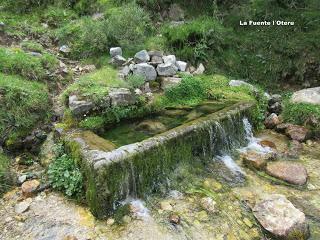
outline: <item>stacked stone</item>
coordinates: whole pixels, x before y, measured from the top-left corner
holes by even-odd
[[[183,72],[187,74],[191,74],[192,67],[188,67],[187,62],[177,60],[175,55],[165,55],[159,51],[152,51],[142,50],[136,53],[133,58],[125,59],[122,55],[122,50],[120,47],[110,48],[110,54],[112,58],[111,63],[116,66],[120,68],[119,76],[125,79],[130,75],[138,75],[144,78],[147,86],[151,81],[159,81],[161,89],[165,90],[166,89],[180,83],[182,79],[176,74],[179,72]],[[193,70],[193,74],[202,74],[205,70],[203,65],[201,63],[198,68]]]

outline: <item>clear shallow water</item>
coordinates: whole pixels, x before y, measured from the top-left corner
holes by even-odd
[[[204,116],[221,110],[232,105],[236,102],[212,102],[205,102],[201,104],[191,108],[192,107],[171,108],[164,111],[153,116],[148,117],[141,119],[121,123],[106,131],[105,133],[101,134],[102,137],[112,142],[118,147],[129,144],[142,141],[146,139],[174,128],[178,126],[196,119]]]

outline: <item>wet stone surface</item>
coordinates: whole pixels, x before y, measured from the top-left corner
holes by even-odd
[[[128,240],[134,239],[185,240],[189,239],[218,240],[248,240],[273,239],[272,235],[268,235],[254,216],[252,210],[262,197],[281,193],[298,211],[303,212],[310,229],[310,240],[320,239],[320,170],[320,142],[303,143],[297,159],[290,161],[304,165],[308,174],[308,181],[303,187],[288,184],[270,176],[263,170],[252,169],[245,166],[240,157],[233,156],[231,160],[224,158],[217,162],[213,161],[209,168],[204,168],[202,160],[196,159],[192,167],[180,165],[170,177],[171,191],[161,191],[163,186],[159,185],[160,193],[145,199],[145,203],[138,201],[131,201],[130,211],[119,217],[123,223],[119,224],[116,215],[104,220],[96,220],[87,208],[59,194],[47,190],[31,197],[27,200],[22,198],[21,188],[17,188],[6,194],[0,201],[0,213],[2,217],[0,223],[0,239],[35,239],[44,240],[79,239],[77,240],[93,239],[97,240],[118,239]],[[266,130],[258,135],[261,140],[273,142],[280,154],[289,150],[289,140],[285,136]],[[245,181],[241,184],[231,184],[224,178],[235,175],[230,174],[230,165],[234,172],[240,169]],[[28,201],[22,212],[16,212],[16,205],[24,201]],[[219,166],[226,166],[219,169],[219,176],[212,170]],[[256,145],[252,144],[251,149],[261,149]],[[231,164],[232,160],[240,168],[238,169]],[[240,179],[231,178],[235,183]]]

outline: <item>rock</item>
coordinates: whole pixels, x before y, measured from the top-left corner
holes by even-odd
[[[133,70],[132,70],[134,75],[139,75],[143,77],[144,77],[145,81],[154,81],[157,77],[157,73],[154,67],[153,66],[146,63],[141,63],[133,66]]]
[[[286,199],[286,197],[282,195],[275,194],[273,195],[269,195],[257,203],[253,209],[253,213],[256,218],[265,230],[272,234],[275,238],[280,239],[291,240],[295,239],[298,240],[304,239],[308,239],[309,233],[308,226],[306,222],[306,218],[303,212],[298,209],[294,207],[292,203]]]
[[[285,133],[286,129],[291,125],[293,124],[285,123],[281,123],[279,124],[275,127],[275,130],[280,133]]]
[[[292,140],[296,140],[300,142],[302,142],[308,139],[309,135],[309,130],[306,128],[302,126],[296,125],[289,125],[286,129],[285,131],[286,135],[292,139]]]
[[[246,82],[242,80],[232,80],[229,82],[229,86],[234,87],[245,86],[249,88],[249,89],[253,91],[257,89],[253,86],[253,85]]]
[[[317,87],[313,88],[309,88],[298,91],[293,94],[290,100],[294,103],[307,103],[311,104],[320,105],[320,87]]]
[[[166,211],[172,211],[173,209],[173,208],[169,201],[162,201],[161,203],[160,201],[160,206],[161,210]]]
[[[287,153],[286,152],[287,157],[297,159],[299,157],[299,153],[302,149],[302,145],[299,141],[293,140],[292,140],[289,145],[289,149]]]
[[[121,78],[127,78],[128,76],[131,72],[130,67],[129,66],[125,66],[119,71],[119,76],[120,74]]]
[[[187,67],[187,63],[183,61],[176,61],[176,65],[177,65],[179,71],[184,72],[186,71]]]
[[[164,64],[159,64],[157,67],[157,71],[159,76],[172,76],[176,74],[178,70],[178,69],[174,63],[162,63]]]
[[[278,125],[279,123],[280,125],[280,121],[277,114],[273,113],[272,114],[268,116],[265,120],[264,125],[265,123],[266,128],[272,129]]]
[[[114,48],[110,48],[110,55],[112,58],[116,56],[122,56],[122,51],[121,47],[112,47]]]
[[[138,95],[142,95],[144,93],[138,88],[134,90],[135,94]]]
[[[177,85],[181,83],[182,79],[181,78],[173,77],[161,77],[160,79],[161,89],[164,90],[165,90],[172,87]]]
[[[205,72],[205,68],[203,64],[201,62],[198,67],[193,73],[195,75],[201,75]]]
[[[281,161],[277,162],[267,163],[266,172],[270,175],[277,178],[292,184],[299,185],[304,185],[307,181],[307,176],[308,178],[307,172],[304,166],[298,163],[296,163],[285,161]]]
[[[0,22],[0,32],[4,32],[6,25],[4,22]]]
[[[149,56],[152,58],[154,56],[161,57],[162,58],[163,57],[163,53],[160,51],[148,51]]]
[[[275,149],[276,151],[277,148],[274,142],[272,142],[268,140],[263,140],[259,142],[260,145],[264,147],[268,147],[272,149]]]
[[[181,220],[180,216],[179,216],[176,214],[171,214],[169,217],[169,222],[176,225],[179,224],[180,224]]]
[[[282,112],[282,104],[279,102],[277,102],[268,107],[268,110],[270,113],[274,113],[279,114]]]
[[[59,50],[61,53],[67,54],[71,52],[71,49],[66,45],[64,45],[60,47]]]
[[[112,225],[116,222],[115,221],[113,218],[109,218],[106,223],[107,223],[107,225],[111,226]]]
[[[162,57],[163,61],[165,64],[169,63],[176,64],[176,59],[175,55],[167,55],[169,56],[164,56]]]
[[[27,179],[27,175],[22,175],[18,177],[18,182],[19,184],[23,184]]]
[[[32,200],[33,199],[29,198],[15,205],[15,213],[17,214],[21,214],[27,211],[29,208],[31,204]]]
[[[111,100],[111,106],[115,107],[116,106],[125,106],[134,105],[136,101],[134,94],[131,93],[129,89],[125,88],[111,88],[109,91],[109,96]]]
[[[256,169],[260,170],[264,169],[267,164],[267,162],[275,159],[276,158],[275,154],[271,153],[262,153],[254,151],[249,151],[241,155],[244,163],[247,167]]]
[[[274,104],[278,102],[281,102],[282,100],[282,96],[279,94],[274,94],[272,95],[271,95],[269,100],[268,103],[269,106]]]
[[[211,213],[217,212],[216,211],[215,207],[216,203],[212,198],[208,197],[203,197],[202,199],[201,197],[200,203],[203,208],[207,211]]]
[[[40,53],[38,52],[28,52],[28,54],[34,57],[42,58],[40,57],[44,56]]]
[[[111,59],[111,64],[113,64],[115,66],[123,66],[127,61],[125,58],[119,55],[117,55]]]
[[[69,96],[69,107],[73,115],[78,116],[82,116],[88,113],[94,108],[94,104],[90,101],[82,100],[78,100],[78,97],[75,95],[71,95],[73,96]]]
[[[40,182],[37,180],[30,180],[25,182],[24,182],[21,187],[22,193],[24,197],[30,197],[34,195],[37,191],[40,185]]]
[[[147,51],[146,50],[142,50],[142,51],[137,52],[134,57],[134,61],[137,63],[145,63],[150,61],[150,57]]]
[[[89,65],[87,65],[83,66],[82,71],[82,72],[87,73],[89,73],[95,71],[96,69],[95,65],[91,64]]]
[[[194,73],[196,70],[197,69],[193,66],[192,65],[188,66],[186,71],[190,73]]]
[[[156,121],[148,120],[146,120],[142,122],[135,128],[138,130],[143,130],[154,133],[158,133],[163,132],[167,130],[166,126],[160,122]]]
[[[163,61],[162,57],[158,56],[152,56],[151,59],[151,64],[154,65],[162,64],[163,62]]]
[[[180,192],[176,190],[171,190],[168,195],[170,196],[168,197],[170,197],[177,200],[182,199],[183,199],[184,196],[183,193]]]
[[[149,82],[145,82],[145,84],[143,86],[143,92],[146,93],[151,93],[150,84]]]
[[[184,19],[184,11],[180,6],[179,4],[174,3],[173,5],[172,3],[169,9],[168,14],[169,19],[175,21],[179,21]]]

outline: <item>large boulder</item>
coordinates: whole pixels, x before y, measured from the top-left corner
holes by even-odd
[[[182,79],[178,77],[161,77],[160,79],[161,85],[161,89],[164,90],[165,90],[172,87],[177,85],[181,83]]]
[[[253,85],[246,82],[242,80],[232,80],[229,82],[229,86],[234,87],[245,86],[249,88],[249,89],[253,91],[253,90],[257,90],[256,89]]]
[[[291,240],[299,240],[308,239],[309,235],[308,224],[307,226],[305,214],[295,207],[291,202],[287,200],[285,196],[277,194],[273,194],[265,197],[255,205],[253,209],[253,213],[256,218],[265,230],[272,234],[276,239]]]
[[[155,69],[152,65],[145,63],[139,63],[141,64],[136,64],[132,66],[132,70],[134,75],[138,75],[142,76],[145,80],[146,81],[152,81],[156,79],[157,77],[157,73]]]
[[[175,55],[170,55],[166,56],[161,57],[163,58],[163,62],[166,64],[169,63],[176,64],[176,59]]]
[[[296,103],[307,103],[311,104],[320,105],[320,87],[316,87],[314,88],[309,88],[298,91],[293,94],[291,98],[291,102]]]
[[[178,70],[177,65],[176,67],[175,63],[168,62],[168,63],[159,64],[157,67],[157,71],[159,76],[172,76],[176,74]]]
[[[145,63],[150,61],[150,57],[147,51],[146,50],[142,50],[142,51],[137,52],[134,57],[134,61],[137,63]]]
[[[135,98],[134,94],[128,89],[124,88],[114,88],[109,90],[109,96],[111,100],[111,105],[112,107],[119,106],[127,106],[135,104],[136,99]]]
[[[309,135],[309,130],[306,128],[302,126],[296,125],[290,125],[286,128],[285,132],[287,136],[294,140],[302,142],[308,139]]]
[[[78,97],[75,95],[71,95],[73,96],[69,96],[69,107],[71,111],[74,116],[81,116],[86,114],[91,111],[94,107],[94,105],[91,101],[83,100],[78,100]]]
[[[122,56],[122,49],[119,47],[112,47],[114,48],[110,48],[110,56],[113,57],[118,56],[116,55]]]
[[[270,175],[277,178],[292,184],[299,185],[304,185],[307,181],[308,174],[304,166],[298,163],[291,162],[285,161],[281,161],[277,162],[274,162],[268,163],[266,168],[266,172]]]

